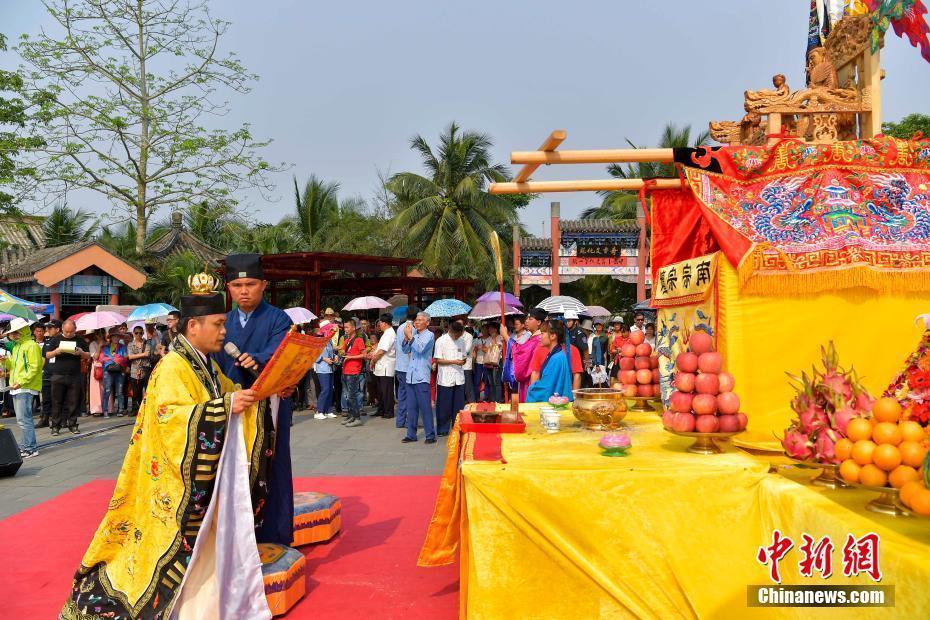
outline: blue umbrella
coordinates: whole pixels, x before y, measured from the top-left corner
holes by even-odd
[[[471,310],[471,306],[461,301],[451,298],[447,299],[441,299],[434,302],[425,309],[426,313],[433,317],[443,318],[461,315],[467,315]]]
[[[161,303],[152,303],[135,308],[127,318],[127,322],[152,320],[165,317],[171,312],[178,310],[169,304]]]

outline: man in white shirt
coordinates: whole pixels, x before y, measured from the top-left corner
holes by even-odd
[[[434,356],[437,366],[436,383],[437,387],[436,398],[436,424],[437,436],[447,436],[457,413],[464,407],[464,390],[465,376],[464,367],[466,360],[465,343],[463,339],[464,328],[461,322],[457,321],[451,324],[447,333],[441,336],[435,343]]]
[[[634,315],[633,320],[633,324],[631,327],[631,332],[640,331],[645,331],[644,321],[645,317],[643,312],[637,311]]]
[[[474,343],[474,338],[468,329],[464,329],[461,339],[464,343],[465,357],[465,363],[463,367],[465,379],[465,403],[471,403],[476,402],[474,379],[474,360],[472,354]]]
[[[379,327],[382,333],[376,348],[369,356],[377,383],[378,393],[378,410],[375,415],[385,418],[394,418],[394,382],[396,358],[396,335],[392,325],[392,314],[382,314],[379,319]]]

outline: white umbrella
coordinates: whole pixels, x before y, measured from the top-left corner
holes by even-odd
[[[568,311],[573,311],[580,314],[585,312],[586,306],[574,297],[566,296],[552,296],[539,303],[536,307],[544,310],[550,314],[564,314]]]
[[[317,318],[316,315],[307,309],[302,307],[292,307],[284,310],[287,315],[291,318],[292,322],[296,325],[307,323],[309,323]]]
[[[344,306],[342,310],[350,311],[380,309],[387,308],[391,304],[380,298],[372,296],[362,296],[354,299]]]

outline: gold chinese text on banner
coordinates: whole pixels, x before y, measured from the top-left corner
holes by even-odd
[[[718,253],[707,255],[685,260],[662,267],[658,272],[658,281],[654,283],[653,292],[652,306],[656,308],[674,307],[701,303],[706,299],[712,290],[716,279],[717,261]]]
[[[310,369],[325,347],[328,339],[324,337],[309,336],[291,331],[284,338],[252,387],[258,394],[258,399],[265,399],[288,387],[298,384]]]

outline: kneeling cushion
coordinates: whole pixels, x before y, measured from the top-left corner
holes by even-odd
[[[294,535],[293,546],[300,546],[313,543],[328,541],[339,532],[341,525],[341,500],[335,496],[317,492],[301,492],[294,494],[294,518],[293,523]]]
[[[262,571],[266,598],[270,610],[273,616],[282,615],[290,609],[305,595],[306,587],[305,583],[306,561],[302,553],[293,548],[271,543],[259,543],[258,548],[262,565]]]

